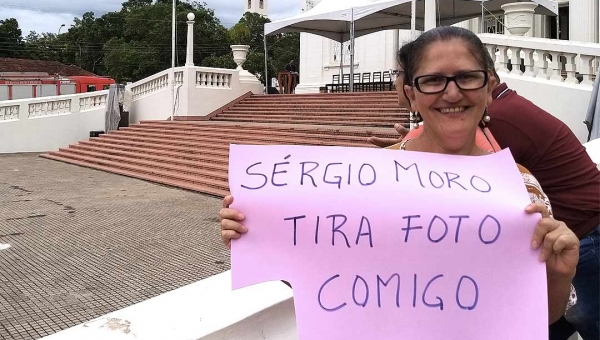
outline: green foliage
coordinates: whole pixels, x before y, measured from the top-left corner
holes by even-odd
[[[31,32],[24,38],[16,19],[0,20],[0,57],[16,57],[46,60],[54,60],[67,64],[72,64],[97,74],[109,76],[120,82],[135,81],[171,67],[171,28],[172,0],[128,0],[123,3],[121,11],[109,12],[97,18],[93,12],[88,12],[62,29],[61,34]],[[250,45],[250,50],[244,68],[259,76],[264,83],[264,24],[271,20],[254,13],[246,13],[239,22],[228,30],[220,22],[212,9],[206,7],[205,3],[178,0],[176,4],[176,67],[185,64],[187,28],[187,14],[191,12],[195,14],[194,35],[194,64],[204,66],[226,68],[235,68],[230,45],[237,44]],[[299,61],[299,34],[283,34],[267,37],[269,74],[272,78],[292,59]]]
[[[233,44],[242,45],[248,45],[250,42],[251,34],[250,30],[246,24],[242,22],[239,22],[231,28],[228,32],[228,36],[230,40]]]
[[[17,20],[13,18],[11,18],[4,20],[0,20],[0,57],[20,57],[24,46],[23,41],[21,29],[19,27]]]

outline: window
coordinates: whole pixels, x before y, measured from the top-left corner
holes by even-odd
[[[498,15],[497,17],[493,16],[489,16],[485,17],[484,26],[484,32],[487,33],[500,34],[504,34],[504,15]]]
[[[336,66],[340,64],[340,57],[343,57],[343,65],[350,65],[350,41],[344,42],[342,46],[339,45],[341,44],[330,39],[330,46],[331,56],[330,63]],[[358,56],[356,52],[358,48],[358,45],[355,41],[355,63],[357,62]],[[343,52],[339,51],[341,46]]]
[[[264,0],[260,0],[259,3],[259,8],[262,9],[264,8]]]
[[[87,85],[87,89],[86,92],[92,92],[96,91],[96,86],[94,85]]]
[[[252,0],[248,0],[248,9],[251,9],[251,6]]]

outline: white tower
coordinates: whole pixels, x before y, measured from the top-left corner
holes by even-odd
[[[245,11],[243,12],[247,12],[256,13],[266,17],[268,16],[268,0],[244,0],[245,6]]]
[[[322,0],[301,0],[301,4],[302,12],[303,12],[307,11],[311,9],[321,1]]]

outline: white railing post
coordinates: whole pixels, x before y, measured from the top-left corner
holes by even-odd
[[[575,53],[570,53],[566,52],[565,51],[564,56],[566,59],[566,63],[565,68],[567,75],[567,79],[566,77],[565,82],[570,83],[577,84],[580,82],[579,81],[576,77],[576,60],[577,54]]]
[[[498,73],[509,73],[508,64],[508,47],[506,46],[501,45],[499,47],[498,45],[499,52],[498,64],[499,63]]]
[[[550,51],[549,50],[549,54],[551,57],[551,62],[549,68],[550,69],[552,69],[552,74],[550,78],[548,79],[552,80],[562,82],[565,80],[562,76],[562,64],[561,60],[562,52]]]
[[[521,54],[520,56],[521,48],[519,47],[508,47],[511,52],[511,61],[512,69],[510,73],[513,74],[520,75],[522,74],[521,67]]]
[[[595,68],[595,61],[596,57],[589,55],[581,54],[580,56],[582,68],[579,71],[583,78],[581,84],[589,85],[593,85],[593,78],[595,75],[597,68]]]
[[[548,61],[547,57],[548,55],[548,51],[542,50],[537,50],[537,54],[538,58],[536,63],[537,71],[536,77],[538,78],[549,79],[550,75],[548,71]]]
[[[523,48],[522,50],[521,50],[524,56],[523,62],[524,61],[525,70],[523,74],[523,76],[535,77],[535,71],[534,69],[535,65],[533,57],[534,51],[534,49]]]

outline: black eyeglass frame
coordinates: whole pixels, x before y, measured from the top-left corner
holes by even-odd
[[[404,76],[405,72],[404,70],[392,69],[390,69],[389,72],[392,79],[394,82],[398,77],[403,76]]]
[[[454,82],[459,89],[465,91],[477,90],[483,88],[488,84],[489,78],[488,72],[485,70],[472,70],[474,71],[469,71],[461,73],[451,77],[440,75],[425,75],[417,77],[413,80],[413,84],[416,89],[420,92],[426,94],[437,94],[445,91],[448,85],[451,81]],[[475,73],[475,72],[484,74],[484,78],[483,85],[479,87],[475,88],[465,89],[460,86],[456,79],[467,74],[471,73]],[[433,77],[431,76],[442,77],[446,79],[444,87],[440,90],[432,92],[426,92],[422,90],[419,84],[419,79],[427,77]]]

